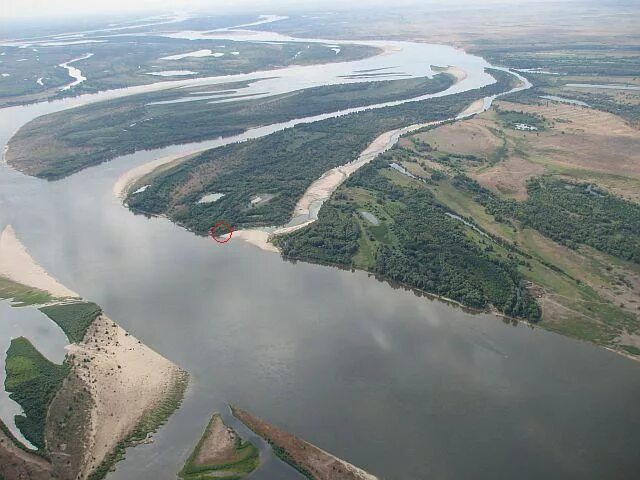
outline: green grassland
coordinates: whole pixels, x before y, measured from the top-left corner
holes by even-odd
[[[162,103],[188,96],[194,90],[176,89],[132,96],[55,113],[38,118],[24,125],[11,140],[7,156],[8,162],[26,173],[49,179],[58,179],[85,168],[137,150],[157,148],[179,143],[187,143],[240,134],[251,127],[381,102],[404,99],[445,90],[454,82],[449,74],[438,74],[431,79],[422,78],[317,87],[270,97],[212,104],[210,99],[168,104]],[[246,85],[237,83],[220,85],[207,89],[208,94],[218,91],[236,91]]]
[[[51,362],[38,352],[35,348],[27,339],[21,337],[12,340],[7,353],[5,369],[6,369],[5,390],[10,393],[10,398],[17,402],[24,409],[24,415],[16,415],[15,420],[16,425],[27,439],[40,450],[45,449],[44,432],[48,406],[68,372],[68,364],[58,365]]]
[[[512,84],[514,77],[499,71],[491,71],[499,81],[495,84],[459,94],[356,113],[305,125],[301,125],[254,140],[210,150],[141,180],[150,186],[143,192],[127,196],[127,203],[133,211],[148,214],[166,214],[175,222],[199,234],[206,234],[217,218],[223,218],[234,227],[283,224],[288,220],[296,202],[311,183],[329,169],[353,160],[381,133],[410,124],[453,117],[476,99],[507,90]],[[199,198],[210,193],[225,193],[224,197],[213,203],[198,203]],[[271,199],[263,204],[251,205],[251,199],[258,194],[269,194]]]
[[[58,325],[65,333],[71,343],[78,343],[82,341],[88,328],[93,322],[102,312],[101,308],[93,302],[75,302],[74,303],[58,304],[41,308],[40,310]]]
[[[507,47],[501,46],[480,47],[479,52],[492,63],[506,66],[510,68],[537,69],[554,73],[550,74],[532,72],[522,73],[535,85],[531,89],[515,93],[504,99],[526,103],[539,103],[548,101],[539,97],[543,95],[552,95],[567,99],[583,102],[594,108],[618,115],[636,126],[640,121],[640,90],[619,90],[574,88],[569,84],[587,84],[640,85],[640,49],[635,45],[620,46],[592,45],[564,45],[541,47],[523,45]]]
[[[259,451],[251,442],[243,440],[239,437],[235,436],[235,451],[224,460],[219,462],[204,464],[197,463],[196,460],[204,444],[215,421],[222,421],[219,414],[214,414],[201,438],[186,462],[178,477],[184,480],[207,480],[217,478],[228,480],[239,480],[249,474],[259,466]]]

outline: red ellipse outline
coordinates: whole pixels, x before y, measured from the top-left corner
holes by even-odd
[[[228,242],[231,238],[233,233],[233,229],[230,225],[223,221],[219,221],[210,229],[209,234],[217,243],[224,244]],[[229,236],[226,240],[222,240],[218,238],[215,234],[215,232],[219,226],[223,226],[227,228],[229,232]]]

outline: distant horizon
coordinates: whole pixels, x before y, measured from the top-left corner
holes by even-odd
[[[315,0],[302,2],[294,0],[225,0],[214,3],[204,0],[139,0],[133,3],[123,0],[117,0],[88,3],[81,0],[0,0],[0,23],[5,24],[10,22],[74,20],[81,17],[104,15],[139,15],[189,11],[207,13],[217,12],[221,14],[255,12],[270,13],[284,9],[295,11],[329,8],[339,10],[356,10],[360,8],[381,7],[388,5],[388,0],[367,0],[347,5],[341,0]],[[449,7],[459,5],[512,5],[516,3],[525,3],[525,0],[508,1],[502,0],[456,0],[445,2],[438,0],[396,0],[393,4],[394,8],[431,5]],[[539,0],[535,3],[589,3],[591,0]]]

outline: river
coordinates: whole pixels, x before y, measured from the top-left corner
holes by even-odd
[[[640,421],[634,414],[640,394],[640,365],[606,350],[524,325],[513,326],[490,314],[473,315],[453,306],[390,287],[367,274],[302,263],[290,263],[238,240],[223,245],[195,236],[163,219],[133,215],[112,195],[113,184],[125,171],[154,159],[195,148],[187,145],[127,155],[53,183],[28,177],[0,164],[0,228],[10,223],[37,261],[68,287],[101,305],[109,316],[154,349],[190,372],[193,379],[183,406],[155,436],[154,443],[133,448],[107,479],[174,479],[214,409],[222,411],[233,426],[225,405],[235,404],[383,478],[410,480],[429,478],[612,478],[634,478],[640,468]],[[402,69],[428,73],[430,65],[454,64],[465,69],[470,76],[455,88],[466,89],[485,84],[484,61],[451,48],[402,42],[403,52],[363,62],[371,68],[400,65]],[[24,123],[35,116],[86,102],[162,87],[148,86],[54,102],[0,110],[0,146]],[[325,76],[317,66],[317,79],[302,78],[313,71],[294,67],[271,84],[275,92],[337,78],[333,63]],[[263,445],[266,460],[250,478],[260,480],[301,478],[298,472],[271,458]],[[18,332],[15,311],[0,307],[3,352],[10,336]],[[366,69],[360,61],[340,65],[340,71]],[[61,342],[57,335],[45,353]]]

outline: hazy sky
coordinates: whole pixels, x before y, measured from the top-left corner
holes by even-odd
[[[249,8],[254,8],[266,13],[273,12],[285,6],[315,5],[336,8],[348,6],[359,6],[372,3],[378,5],[391,3],[392,5],[418,3],[428,3],[420,0],[353,0],[346,2],[342,0],[0,0],[0,18],[4,19],[32,17],[42,17],[96,14],[107,12],[138,12],[148,10],[182,10],[206,8],[210,10],[231,11]],[[498,3],[506,0],[456,0],[455,3],[461,3],[465,1],[472,4],[485,3]],[[450,0],[426,0],[430,3],[439,3],[443,5],[454,3]],[[521,0],[512,0],[508,3],[517,3]]]

